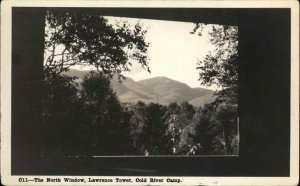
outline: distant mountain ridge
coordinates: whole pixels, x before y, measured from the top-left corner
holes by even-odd
[[[116,93],[118,97],[121,102],[131,102],[135,103],[139,101],[142,101],[146,103],[151,103],[149,102],[158,103],[163,105],[167,105],[174,102],[181,103],[187,101],[191,104],[197,107],[214,101],[215,97],[213,95],[214,91],[208,89],[202,88],[192,88],[185,84],[180,82],[163,76],[158,76],[160,77],[156,77],[138,81],[133,80],[133,79],[128,77],[120,83],[117,77],[114,77],[111,81],[112,87]],[[81,82],[85,74],[86,74],[90,71],[83,71],[72,69],[70,69],[66,74],[79,77],[78,78],[77,82]]]

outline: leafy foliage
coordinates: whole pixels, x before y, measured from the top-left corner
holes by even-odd
[[[86,75],[81,85],[82,89],[80,92],[72,91],[75,86],[71,86],[68,83],[64,86],[56,84],[59,89],[55,88],[54,91],[56,97],[65,91],[70,93],[69,99],[62,102],[53,95],[46,106],[48,110],[47,122],[50,133],[46,133],[49,142],[55,145],[60,144],[60,151],[66,154],[105,155],[161,155],[174,154],[178,155],[217,154],[237,154],[238,142],[236,124],[236,107],[223,103],[222,104],[216,103],[206,105],[196,111],[194,107],[186,102],[179,105],[174,102],[167,107],[162,105],[152,103],[148,104],[141,102],[134,104],[121,105],[118,100],[114,91],[111,89],[110,82],[107,76],[100,72],[92,72]],[[68,147],[74,147],[74,143],[77,148],[72,150]],[[65,104],[58,110],[60,103]]]
[[[196,69],[199,69],[199,80],[201,84],[209,86],[216,85],[223,89],[217,93],[220,96],[219,99],[230,99],[232,102],[237,103],[238,89],[237,90],[238,80],[238,32],[238,28],[234,26],[218,25],[216,26],[212,26],[211,32],[209,32],[210,38],[210,42],[216,47],[215,51],[211,52],[205,56],[203,60],[198,61]],[[199,32],[200,34],[204,26],[200,26],[197,23],[192,33],[196,33],[199,28],[202,28]]]
[[[145,136],[145,130],[147,123],[148,125],[149,120],[148,116],[146,112],[146,105],[142,102],[138,102],[133,108],[133,114],[130,120],[130,135],[132,140],[132,144],[135,149],[137,149],[137,152],[142,154],[145,153],[146,148],[144,144],[144,141],[146,141]]]
[[[164,115],[167,109],[163,106],[158,104],[151,103],[148,105],[146,105],[142,102],[138,102],[133,108],[133,114],[130,121],[131,132],[130,135],[132,139],[132,143],[137,152],[141,154],[153,155],[168,154],[170,149],[168,146],[168,137],[166,134],[166,127],[168,127],[164,125]]]
[[[148,65],[147,54],[147,50],[149,43],[145,42],[145,35],[147,31],[142,29],[142,25],[138,24],[134,25],[134,28],[124,22],[114,25],[110,25],[104,17],[95,13],[58,11],[50,10],[46,11],[44,57],[44,82],[43,113],[43,123],[45,126],[45,137],[43,138],[48,147],[52,146],[65,154],[87,153],[116,154],[126,151],[129,147],[122,142],[129,141],[128,129],[128,125],[131,114],[123,110],[115,94],[111,89],[109,79],[116,73],[120,79],[123,71],[130,71],[131,62],[134,60],[141,64],[143,68],[150,72]],[[81,91],[77,90],[75,78],[63,74],[63,72],[68,71],[69,67],[78,65],[92,65],[96,68],[98,72],[93,72],[84,78]],[[69,145],[72,143],[81,144],[80,148],[71,150],[69,147],[77,147],[77,145]],[[115,148],[111,148],[107,143],[108,139]],[[49,154],[51,150],[46,150]]]
[[[198,110],[194,116],[193,122],[195,130],[193,137],[195,143],[201,144],[202,148],[196,150],[196,154],[237,154],[238,142],[237,120],[238,116],[238,49],[238,28],[234,26],[219,25],[217,26],[212,26],[212,30],[209,32],[210,38],[210,42],[214,45],[216,49],[205,56],[203,60],[198,61],[196,69],[199,69],[199,80],[201,84],[209,86],[215,85],[222,89],[216,92],[217,99],[213,102],[204,106]],[[194,29],[191,33],[194,34],[198,32],[199,37],[205,26],[202,24],[197,23]]]
[[[43,139],[44,147],[48,148],[43,150],[47,155],[72,154],[76,151],[77,148],[84,149],[86,145],[86,134],[85,127],[83,124],[83,115],[81,114],[82,108],[82,103],[77,98],[77,92],[76,85],[74,82],[75,77],[70,77],[62,75],[58,75],[55,79],[49,79],[45,81],[44,86],[44,95],[42,104],[43,106],[42,114],[43,118],[43,133],[44,137]]]
[[[174,103],[169,105],[168,110],[166,116],[166,124],[168,127],[167,133],[170,137],[171,142],[172,146],[172,150],[173,154],[186,154],[189,149],[193,143],[191,137],[191,133],[193,133],[193,129],[191,128],[192,120],[193,116],[195,112],[194,107],[187,102],[183,102],[180,106]]]
[[[90,136],[90,142],[91,148],[95,151],[92,153],[96,153],[107,154],[105,153],[113,154],[117,152],[117,149],[111,148],[108,146],[113,146],[119,144],[118,137],[122,131],[119,130],[121,121],[122,109],[114,91],[111,88],[109,79],[101,72],[96,72],[92,71],[92,72],[84,77],[82,84],[82,89],[80,93],[81,97],[83,101],[84,113],[86,117],[86,123],[89,123],[88,128]],[[111,141],[108,145],[107,141]]]
[[[63,72],[68,70],[69,67],[76,65],[93,65],[97,69],[110,76],[116,73],[122,76],[122,72],[130,70],[131,63],[130,60],[135,60],[142,65],[143,68],[149,71],[147,56],[147,49],[149,45],[145,40],[146,30],[143,30],[141,24],[135,24],[134,29],[130,29],[129,25],[125,23],[123,25],[119,24],[115,26],[109,24],[107,20],[102,16],[92,13],[67,12],[53,11],[46,11],[45,55],[44,70],[46,77],[55,76]]]
[[[202,150],[196,153],[203,154],[237,154],[237,141],[235,141],[238,135],[237,130],[237,112],[236,108],[230,104],[223,103],[221,104],[215,103],[211,103],[202,108],[199,108],[195,115],[194,114],[193,122],[195,130],[195,134],[193,137],[195,143],[200,143],[202,146]]]

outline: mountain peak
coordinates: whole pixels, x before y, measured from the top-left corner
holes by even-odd
[[[156,76],[158,77],[154,77],[138,81],[137,82],[144,84],[151,84],[155,83],[153,84],[160,83],[169,83],[179,85],[185,86],[190,88],[189,86],[184,83],[180,82],[181,81],[174,80],[170,78],[163,76]]]
[[[173,80],[165,76],[155,76],[157,77],[148,78],[148,80],[153,79],[160,79],[171,80]]]
[[[116,75],[111,80],[112,87],[117,94],[121,102],[133,102],[142,101],[146,103],[155,102],[160,104],[167,105],[174,102],[181,103],[185,101],[189,101],[192,105],[198,106],[204,103],[211,102],[214,98],[210,96],[205,96],[213,93],[213,91],[208,89],[198,88],[191,88],[186,84],[170,78],[163,76],[159,76],[151,78],[138,81],[135,81],[131,78],[127,77],[120,83]],[[80,81],[82,80],[83,76],[89,72],[89,71],[74,70],[72,69],[65,74],[78,76]]]

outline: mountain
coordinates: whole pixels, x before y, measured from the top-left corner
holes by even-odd
[[[212,102],[215,98],[212,96],[213,92],[212,90],[201,88],[192,88],[185,84],[180,82],[163,76],[158,76],[160,77],[156,77],[138,81],[136,81],[128,77],[120,83],[117,77],[114,77],[111,81],[112,87],[116,93],[118,97],[121,102],[134,102],[142,101],[146,103],[152,102],[167,105],[173,102],[181,103],[187,101],[195,106],[200,106],[206,103]],[[90,71],[83,71],[71,69],[65,73],[79,78],[76,82],[81,82],[84,75]]]
[[[63,73],[71,76],[76,76],[80,79],[83,79],[84,75],[88,74],[90,71],[80,70],[71,69],[68,71]]]
[[[207,89],[199,88],[192,88],[185,84],[178,81],[176,81],[166,77],[156,77],[148,79],[139,81],[137,83],[144,85],[149,87],[150,91],[154,93],[157,97],[158,102],[162,104],[168,104],[174,102],[180,103],[186,101],[188,101],[196,97],[198,97],[214,92],[212,91]]]
[[[212,93],[202,96],[197,97],[189,101],[189,103],[197,107],[201,106],[205,104],[207,104],[213,102],[216,98],[215,94],[214,96],[213,93]]]

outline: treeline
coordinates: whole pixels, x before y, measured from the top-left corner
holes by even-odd
[[[181,104],[173,103],[167,106],[153,103],[147,104],[140,102],[135,104],[131,103],[120,103],[115,93],[111,87],[109,78],[100,72],[91,72],[85,76],[80,84],[76,84],[76,77],[71,77],[63,74],[49,78],[45,78],[43,98],[42,122],[43,128],[42,139],[43,147],[42,151],[44,156],[72,156],[111,155],[223,155],[234,155],[238,153],[237,109],[237,105],[226,99],[216,99],[216,101],[199,108],[196,108],[186,102]]]

